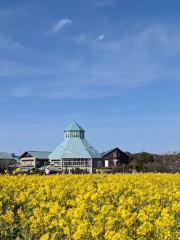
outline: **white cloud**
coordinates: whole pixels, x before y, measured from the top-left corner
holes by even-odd
[[[95,0],[96,1],[92,2],[92,6],[95,7],[100,7],[115,4],[113,3],[117,0],[97,0],[99,1]]]
[[[73,22],[69,19],[62,19],[55,24],[54,25],[52,29],[52,33],[56,33],[63,29],[65,26],[70,26],[72,23]]]
[[[31,95],[32,90],[32,86],[29,82],[28,84],[25,84],[19,87],[14,88],[12,91],[14,96],[19,97],[26,97]]]
[[[104,38],[106,37],[103,35],[101,35],[97,37],[97,40],[100,41]]]
[[[78,42],[81,42],[90,37],[88,36],[90,35],[85,34],[81,34],[78,40]]]
[[[7,48],[15,48],[19,47],[20,44],[16,42],[14,42],[9,38],[4,38],[0,36],[0,47]]]
[[[53,54],[49,56],[48,60],[38,64],[33,65],[0,61],[0,82],[5,76],[22,79],[26,76],[31,77],[34,85],[26,85],[20,86],[14,85],[13,90],[13,95],[17,97],[22,97],[57,98],[91,98],[116,96],[122,94],[122,90],[136,88],[159,81],[179,81],[180,71],[178,66],[171,64],[173,59],[164,57],[167,52],[173,56],[176,51],[180,50],[180,44],[178,45],[179,34],[171,29],[171,36],[167,36],[168,28],[152,25],[144,27],[132,32],[126,31],[120,38],[111,40],[103,41],[97,45],[101,40],[91,41],[86,41],[85,48],[83,45],[83,54],[79,54],[79,51],[73,53],[74,55],[70,57],[64,54],[62,58]],[[82,41],[89,36],[84,33],[79,36]],[[77,35],[74,43],[77,44]],[[60,95],[59,93],[63,87],[63,91]],[[177,53],[176,58],[180,57]],[[37,83],[36,79],[41,82]],[[50,77],[52,80],[48,81]],[[66,87],[68,81],[68,87]]]

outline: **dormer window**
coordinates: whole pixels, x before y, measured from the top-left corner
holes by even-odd
[[[83,140],[84,136],[84,133],[82,131],[81,133],[81,137]]]

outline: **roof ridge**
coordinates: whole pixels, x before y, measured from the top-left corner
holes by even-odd
[[[34,151],[24,151],[27,152],[51,152],[49,151],[36,151],[32,150]]]
[[[80,139],[85,149],[86,150],[87,150],[90,157],[91,158],[92,158],[89,152],[89,149],[87,149],[82,140],[86,141],[88,144],[89,146],[90,144],[84,139]]]

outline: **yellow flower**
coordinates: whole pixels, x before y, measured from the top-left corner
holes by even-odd
[[[17,168],[16,171],[17,173],[21,171],[21,168]]]
[[[65,233],[66,235],[70,233],[70,231],[69,226],[68,228],[67,226],[63,228],[64,235]]]
[[[40,239],[41,240],[49,240],[49,233],[45,233],[47,234],[42,235]]]
[[[65,239],[67,238],[76,240],[81,239],[97,240],[102,239],[108,240],[159,239],[180,239],[179,223],[180,203],[179,205],[180,194],[179,190],[180,186],[180,174],[139,173],[135,174],[89,174],[81,175],[71,174],[46,176],[30,175],[23,175],[13,176],[6,174],[0,176],[0,239],[11,239],[14,227],[24,239],[42,239],[47,240]]]

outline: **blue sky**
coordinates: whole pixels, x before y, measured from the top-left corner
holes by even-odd
[[[86,139],[100,152],[119,147],[122,151],[139,152],[143,150],[153,153],[161,153],[165,151],[180,150],[180,66],[180,17],[179,13],[180,5],[179,0],[93,0],[89,1],[79,0],[42,0],[34,1],[7,0],[0,3],[0,113],[0,151],[14,152],[19,155],[20,151],[33,150],[53,151],[63,139],[63,132],[75,119],[86,131]]]

